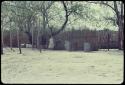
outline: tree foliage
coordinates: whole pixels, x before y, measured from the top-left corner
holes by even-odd
[[[81,28],[85,28],[96,29],[98,30],[106,28],[114,30],[118,30],[117,28],[119,27],[120,29],[121,25],[121,20],[122,22],[124,21],[122,17],[124,17],[124,5],[122,1],[3,1],[1,7],[1,24],[2,30],[19,30],[25,32],[29,37],[29,41],[33,42],[32,37],[32,28],[35,32],[36,31],[39,29],[41,35],[45,34],[52,35],[56,35],[62,31],[70,30],[73,28],[77,29]],[[11,22],[11,27],[9,27],[9,25]]]

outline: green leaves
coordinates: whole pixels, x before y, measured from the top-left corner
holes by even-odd
[[[65,19],[65,12],[63,8],[63,6],[58,0],[57,2],[51,1],[37,1],[39,2],[33,1],[4,1],[3,3],[2,1],[1,12],[1,19],[4,23],[4,24],[10,20],[11,18],[12,22],[13,22],[17,24],[26,24],[26,22],[31,22],[33,21],[37,23],[38,19],[40,18],[41,23],[43,19],[42,16],[42,11],[43,13],[42,7],[44,3],[46,10],[47,8],[48,15],[49,25],[57,28],[61,26]],[[67,25],[67,29],[70,28],[75,27],[77,30],[77,28],[86,26],[92,28],[102,29],[106,27],[109,28],[114,28],[115,25],[116,27],[116,21],[115,19],[116,17],[113,11],[113,10],[106,6],[103,6],[99,4],[92,4],[85,1],[65,1],[66,4],[68,8],[68,14],[70,15],[69,20]],[[103,3],[109,3],[113,8],[113,2],[107,2],[109,1]],[[119,8],[117,9],[120,9],[120,6],[118,6]],[[121,2],[117,2],[118,4]]]

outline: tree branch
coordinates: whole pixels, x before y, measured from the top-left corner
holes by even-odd
[[[105,4],[104,1],[98,2],[92,1],[94,2],[90,1],[92,2],[88,1],[86,2],[90,3],[101,4],[105,5],[109,7],[114,11],[116,10],[110,5],[106,2]]]
[[[67,7],[65,3],[64,2],[63,0],[62,2],[65,12],[65,21],[59,30],[52,34],[54,35],[51,36],[54,36],[61,32],[64,28],[65,30],[66,25],[68,21],[68,15],[69,17]]]
[[[51,1],[51,3],[47,5],[49,6],[45,9],[47,10],[53,5],[54,1]]]

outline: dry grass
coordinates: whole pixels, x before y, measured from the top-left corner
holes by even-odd
[[[19,54],[18,50],[17,48],[13,49],[16,51],[14,52],[9,50],[11,49],[7,48],[5,49],[4,50],[5,54],[1,56],[1,70],[2,82],[5,83],[71,83],[81,83],[85,84],[95,83],[122,83],[123,81],[123,52],[121,51],[116,50],[104,51],[84,52],[80,51],[75,52],[61,51],[50,51],[48,50],[44,51],[41,53],[37,50],[27,49],[29,48],[23,48],[22,50],[23,54]]]

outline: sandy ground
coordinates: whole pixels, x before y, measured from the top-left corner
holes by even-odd
[[[123,82],[123,57],[123,52],[118,50],[102,51],[103,50],[98,51],[88,52],[78,51],[74,52],[64,51],[50,51],[48,50],[44,51],[41,53],[37,50],[28,49],[28,48],[22,48],[23,54],[19,54],[19,52],[16,48],[14,53],[13,50],[12,52],[9,48],[5,48],[7,49],[4,49],[5,54],[1,56],[1,78],[3,83],[22,83],[20,84],[29,83],[44,83],[42,84],[49,83],[53,84],[51,83],[57,84],[55,83],[68,84],[80,84],[78,83],[87,84],[95,84],[99,83],[104,84],[110,83],[111,84],[118,84]]]

